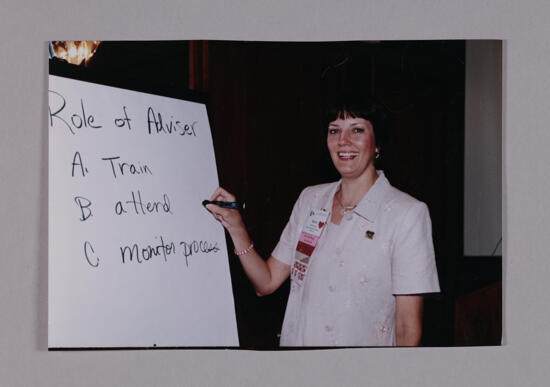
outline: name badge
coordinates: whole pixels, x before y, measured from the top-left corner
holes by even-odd
[[[291,269],[291,279],[297,284],[301,286],[306,276],[310,262],[310,258],[314,250],[317,245],[322,232],[325,228],[326,223],[330,213],[323,209],[311,211],[300,235],[296,249],[294,262]]]

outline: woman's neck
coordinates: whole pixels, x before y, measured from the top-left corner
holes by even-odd
[[[358,203],[373,185],[378,177],[378,173],[373,169],[372,171],[356,178],[350,178],[342,177],[341,189],[337,193],[339,196],[339,200],[342,205],[347,206],[357,205]]]

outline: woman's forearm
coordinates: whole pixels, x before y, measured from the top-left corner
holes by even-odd
[[[420,345],[421,339],[421,326],[396,326],[396,346],[416,346]]]
[[[396,346],[416,346],[420,345],[422,333],[422,317],[423,299],[421,295],[396,295],[396,322],[395,326],[396,332]]]
[[[283,273],[279,273],[282,268],[274,261],[272,257],[266,261],[253,248],[246,253],[239,256],[239,259],[244,270],[251,282],[258,296],[263,296],[273,293],[280,285],[284,279],[282,281],[278,280]],[[252,242],[245,228],[237,230],[233,230],[230,234],[236,251],[244,251],[250,247]]]

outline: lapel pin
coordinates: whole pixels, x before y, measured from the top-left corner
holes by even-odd
[[[373,239],[373,237],[375,233],[372,231],[368,230],[367,232],[366,230],[365,237],[369,239]]]

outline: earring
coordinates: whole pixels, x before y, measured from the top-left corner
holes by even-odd
[[[378,147],[375,151],[375,159],[379,159],[380,157],[380,150],[379,152]]]

